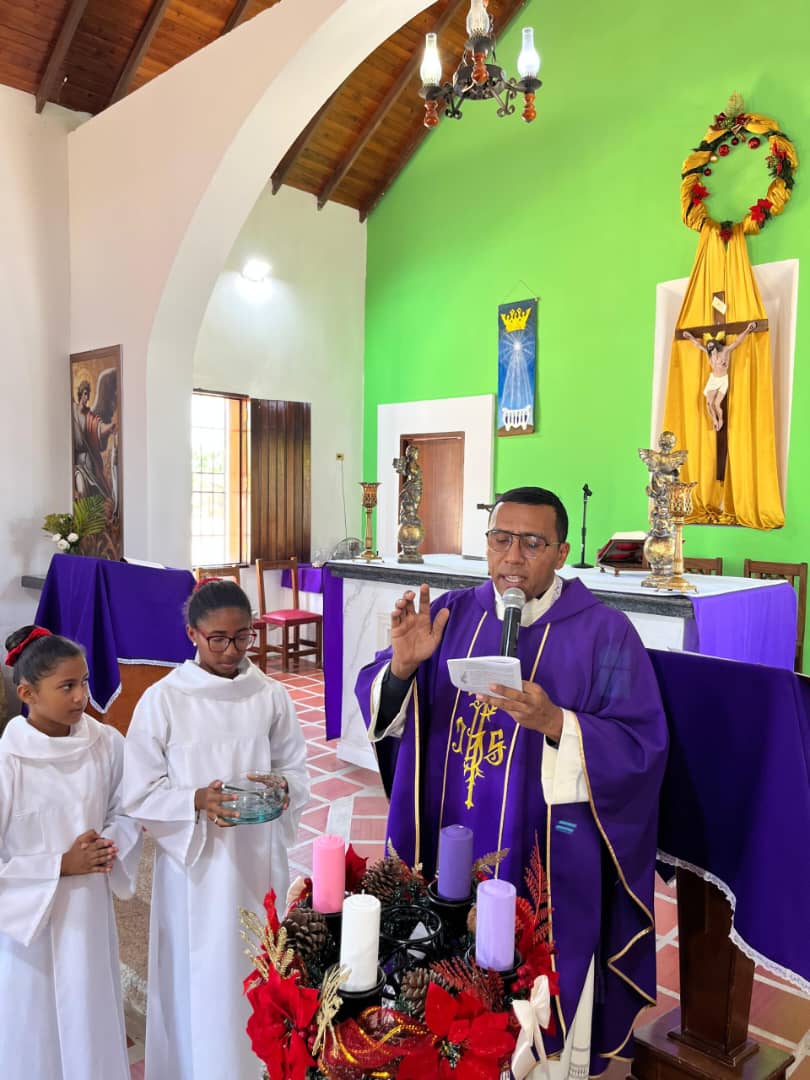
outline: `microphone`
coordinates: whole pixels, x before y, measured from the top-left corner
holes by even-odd
[[[517,653],[517,642],[522,610],[526,602],[526,595],[521,589],[514,587],[506,590],[503,594],[504,612],[503,627],[500,648],[500,655],[506,657],[515,657]]]

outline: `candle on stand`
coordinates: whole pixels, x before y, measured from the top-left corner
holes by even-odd
[[[340,953],[340,965],[350,970],[348,977],[342,985],[347,991],[360,992],[372,989],[378,982],[378,960],[381,905],[379,899],[369,894],[358,894],[347,897],[343,903],[342,930]]]
[[[313,845],[312,906],[315,911],[327,914],[341,911],[343,905],[345,889],[345,849],[342,837],[331,835],[323,835],[315,839]]]
[[[440,832],[438,860],[438,877],[437,892],[440,897],[449,900],[465,900],[470,894],[472,885],[473,835],[471,828],[456,824],[442,828]]]
[[[515,941],[516,888],[509,882],[493,879],[480,882],[477,889],[476,910],[476,962],[480,967],[500,971],[507,971],[514,966]]]

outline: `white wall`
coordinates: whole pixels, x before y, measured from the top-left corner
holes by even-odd
[[[21,589],[20,576],[45,571],[54,547],[40,530],[45,513],[71,510],[71,484],[69,460],[69,289],[67,133],[83,121],[85,116],[50,105],[42,116],[35,114],[34,97],[0,85],[0,366],[2,393],[2,420],[0,424],[0,459],[3,463],[3,478],[0,484],[0,644],[10,630],[33,619],[39,594]]]
[[[340,470],[335,454],[343,452],[349,535],[357,535],[360,527],[359,493],[362,453],[363,363],[366,228],[353,210],[330,202],[320,213],[312,196],[284,186],[275,197],[268,186],[247,220],[216,283],[203,319],[194,356],[194,387],[247,394],[252,397],[311,402],[312,408],[312,549],[330,548],[345,535]],[[270,282],[258,286],[242,279],[240,271],[249,256],[263,257],[272,267]]]

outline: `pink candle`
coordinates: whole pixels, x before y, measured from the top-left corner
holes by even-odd
[[[509,882],[493,879],[480,882],[477,888],[476,909],[476,963],[481,967],[501,971],[506,971],[513,967],[515,948],[516,887]]]
[[[312,880],[313,884],[312,905],[314,910],[323,913],[334,913],[342,910],[345,890],[345,856],[344,841],[340,836],[325,835],[315,838],[313,845],[313,867]]]

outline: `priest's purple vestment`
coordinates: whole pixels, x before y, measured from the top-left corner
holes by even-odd
[[[578,579],[566,581],[559,599],[531,625],[521,629],[517,646],[524,680],[540,683],[554,703],[576,714],[588,802],[545,805],[541,783],[544,736],[517,725],[507,713],[484,704],[452,686],[447,672],[447,658],[498,655],[501,632],[492,583],[445,594],[431,605],[432,618],[444,606],[451,612],[440,646],[418,669],[402,738],[387,737],[375,744],[382,772],[391,791],[387,832],[398,853],[409,863],[421,863],[428,879],[435,873],[439,831],[444,825],[463,824],[474,830],[475,857],[507,847],[510,851],[497,872],[525,891],[523,877],[537,835],[548,879],[561,992],[557,1003],[558,1039],[545,1039],[549,1053],[558,1050],[575,1013],[591,959],[595,957],[596,982],[591,1045],[591,1076],[603,1072],[612,1057],[631,1057],[629,1038],[640,1009],[655,1002],[654,868],[659,796],[667,750],[667,727],[655,676],[640,638],[624,614],[601,603]],[[367,726],[372,720],[371,689],[374,678],[391,657],[390,647],[359,673],[356,692]]]

